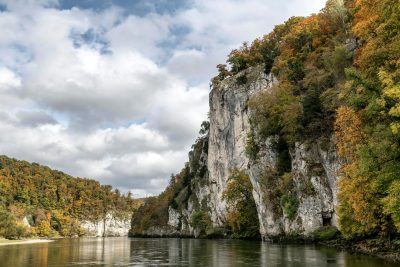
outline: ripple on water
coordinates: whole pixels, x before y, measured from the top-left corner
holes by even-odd
[[[14,267],[31,266],[53,266],[139,266],[261,266],[296,267],[331,267],[335,266],[354,267],[393,267],[399,265],[385,262],[377,258],[363,255],[355,255],[329,248],[310,245],[282,245],[270,244],[256,241],[222,240],[174,239],[141,239],[119,238],[82,238],[78,239],[64,239],[49,243],[4,246],[0,248],[0,266]]]

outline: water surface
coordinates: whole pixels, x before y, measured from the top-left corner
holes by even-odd
[[[309,267],[341,266],[350,267],[392,267],[400,265],[386,262],[377,258],[363,255],[356,255],[330,248],[308,245],[278,245],[255,241],[223,240],[171,239],[140,239],[118,238],[82,238],[78,239],[64,239],[49,243],[4,246],[0,247],[0,265],[9,267],[46,266],[246,266]]]

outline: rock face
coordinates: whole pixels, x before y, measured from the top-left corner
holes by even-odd
[[[275,237],[285,235],[295,235],[308,236],[314,231],[322,226],[330,225],[338,227],[337,222],[337,217],[335,209],[337,205],[337,196],[338,189],[336,184],[338,171],[340,166],[334,147],[333,142],[329,140],[322,141],[320,140],[312,143],[296,143],[295,148],[290,152],[291,162],[291,175],[293,176],[294,186],[291,196],[297,204],[297,209],[294,219],[289,217],[282,204],[282,198],[273,200],[267,195],[274,195],[270,192],[275,190],[274,185],[262,183],[263,178],[276,167],[277,158],[273,151],[267,143],[261,150],[259,159],[256,163],[250,164],[248,170],[254,189],[253,193],[257,206],[260,224],[260,232],[263,238],[267,239],[271,237]]]
[[[193,215],[205,211],[214,229],[222,229],[226,223],[227,211],[227,205],[223,198],[223,193],[226,188],[228,179],[233,169],[243,170],[247,172],[253,185],[253,195],[256,203],[260,226],[261,236],[266,239],[288,235],[307,236],[323,225],[330,225],[337,226],[337,221],[335,209],[337,205],[336,195],[338,190],[336,185],[339,162],[332,140],[325,140],[321,138],[312,142],[296,143],[295,146],[287,149],[287,157],[290,161],[289,168],[286,175],[290,175],[291,187],[287,192],[277,194],[278,182],[270,177],[277,173],[279,157],[279,152],[275,145],[278,137],[270,137],[267,141],[258,142],[259,149],[256,159],[250,160],[246,155],[246,147],[248,136],[252,129],[249,119],[251,112],[248,107],[248,102],[251,97],[256,97],[259,92],[269,89],[276,82],[273,77],[265,74],[263,66],[248,69],[215,85],[210,94],[210,122],[208,135],[204,136],[200,150],[195,149],[189,153],[190,184],[178,193],[178,198],[187,199],[186,204],[168,208],[168,225],[162,229],[152,229],[155,235],[172,235],[199,236],[199,229],[193,229],[191,221]]]
[[[222,194],[225,189],[230,170],[235,168],[240,169],[248,169],[248,159],[245,154],[245,150],[247,138],[250,128],[248,102],[251,96],[269,87],[272,83],[272,78],[268,79],[263,72],[263,68],[261,67],[249,69],[244,72],[225,80],[211,91],[209,104],[210,106],[210,127],[208,157],[208,162],[210,193],[210,200],[209,204],[211,211],[211,218],[214,224],[219,225],[223,224],[226,218],[226,203],[222,198]],[[238,84],[236,77],[247,76],[247,84]]]
[[[196,148],[189,153],[189,159],[188,166],[190,175],[192,178],[186,191],[189,192],[187,197],[188,201],[182,205],[175,208],[169,207],[168,213],[169,215],[168,225],[173,229],[175,229],[179,232],[181,236],[192,236],[196,237],[200,235],[199,231],[191,226],[191,220],[193,215],[197,212],[205,211],[210,215],[212,214],[209,203],[213,195],[210,187],[208,166],[207,161],[209,145],[209,133],[199,139],[197,143],[200,149],[196,150]],[[173,230],[172,235],[175,236],[176,234]]]
[[[85,231],[87,236],[94,236],[99,237],[106,236],[110,237],[121,236],[127,236],[131,225],[130,218],[124,219],[115,217],[111,214],[107,214],[106,219],[95,222],[87,221],[82,222],[81,225]]]
[[[247,106],[249,98],[264,90],[268,90],[274,83],[273,77],[268,77],[262,72],[262,68],[254,68],[247,71],[246,75],[248,79],[246,84],[238,85],[236,80],[241,74],[224,81],[210,93],[210,130],[208,156],[208,163],[210,191],[210,203],[211,217],[214,224],[219,225],[224,223],[226,216],[226,204],[221,197],[226,185],[230,171],[235,168],[248,171],[253,187],[253,194],[257,207],[260,224],[260,232],[262,237],[266,238],[284,235],[299,235],[308,236],[315,230],[324,225],[338,226],[335,209],[337,202],[336,195],[338,190],[336,185],[337,177],[337,172],[340,166],[332,140],[318,140],[312,143],[296,143],[294,149],[290,149],[291,168],[294,184],[291,195],[297,205],[297,211],[294,218],[289,218],[282,204],[282,199],[274,199],[272,193],[277,185],[262,180],[277,168],[277,152],[272,145],[273,137],[261,145],[256,160],[250,162],[245,153],[246,142],[248,134],[251,130],[249,119],[250,111]]]

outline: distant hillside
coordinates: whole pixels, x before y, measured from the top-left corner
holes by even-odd
[[[10,158],[6,156],[0,156],[0,236],[12,237],[30,234],[41,236],[50,236],[55,235],[68,236],[81,235],[85,232],[80,226],[80,221],[100,221],[110,212],[116,217],[130,216],[135,204],[130,194],[124,195],[109,185],[102,185],[96,180],[73,177],[64,173],[36,163],[31,163]],[[32,227],[27,227],[29,223]]]

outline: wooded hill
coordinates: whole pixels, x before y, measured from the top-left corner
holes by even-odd
[[[123,217],[130,216],[135,203],[130,194],[125,195],[108,185],[102,185],[97,181],[91,179],[77,178],[35,163],[13,159],[6,156],[0,156],[0,235],[9,238],[15,238],[28,235],[47,236],[68,236],[83,235],[84,231],[80,226],[80,221],[98,221],[102,219],[109,213],[117,217]],[[21,222],[25,218],[33,227],[29,228]]]

